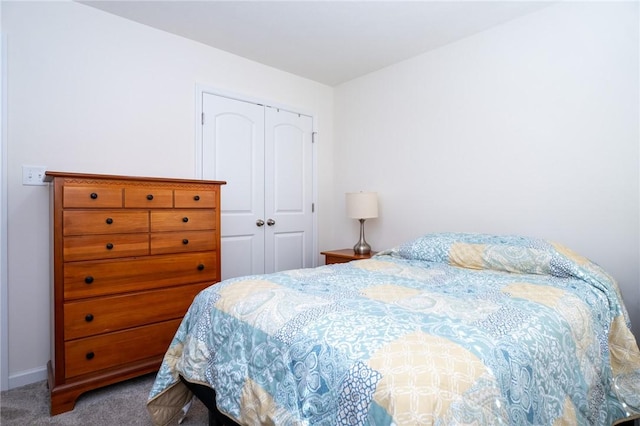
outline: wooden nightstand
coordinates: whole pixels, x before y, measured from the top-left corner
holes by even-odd
[[[353,249],[342,249],[338,250],[334,250],[324,251],[320,253],[325,255],[325,264],[346,263],[354,260],[358,260],[367,259],[374,255],[377,252],[372,252],[368,254],[363,255],[355,254]]]

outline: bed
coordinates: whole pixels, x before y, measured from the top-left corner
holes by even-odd
[[[149,395],[147,407],[154,424],[165,425],[177,419],[192,396],[190,383],[215,390],[215,403],[221,413],[241,425],[438,425],[453,424],[610,425],[640,417],[640,353],[616,282],[597,265],[558,244],[526,237],[447,233],[425,235],[365,260],[227,280],[203,290],[194,300],[168,349]]]

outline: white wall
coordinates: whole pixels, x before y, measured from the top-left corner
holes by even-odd
[[[636,337],[640,336],[639,203],[639,23],[638,2],[568,2],[551,7],[339,86],[335,90],[335,116],[334,175],[336,198],[331,240],[347,248],[357,240],[357,222],[345,218],[343,192],[362,190],[379,191],[381,217],[367,222],[367,239],[374,250],[387,248],[427,232],[457,231],[531,235],[559,242],[599,263],[619,281]]]
[[[23,164],[48,166],[49,170],[150,176],[195,177],[195,103],[196,83],[275,102],[317,114],[320,138],[319,163],[331,164],[333,90],[326,86],[252,62],[206,46],[117,17],[81,4],[70,2],[19,2],[3,1],[2,28],[8,39],[8,226],[9,360],[10,388],[43,378],[49,355],[50,334],[49,225],[48,188],[21,185],[21,168]],[[330,206],[331,168],[319,171],[319,204]],[[321,234],[319,244],[326,245]]]
[[[4,34],[2,30],[1,20],[2,14],[2,4],[0,1],[0,390],[4,390],[8,389],[8,302],[7,251],[7,200],[6,179],[7,163],[6,132],[6,77],[5,64],[6,51]]]

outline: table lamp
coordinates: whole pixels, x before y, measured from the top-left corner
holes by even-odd
[[[365,241],[364,224],[365,220],[369,218],[374,218],[378,217],[377,192],[357,192],[355,193],[346,193],[346,208],[348,217],[358,219],[360,222],[360,238],[354,247],[354,252],[357,254],[369,254],[371,250],[370,245]]]

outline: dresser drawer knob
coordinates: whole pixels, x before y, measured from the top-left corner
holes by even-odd
[[[154,196],[152,194],[148,194],[146,197],[148,201],[149,199],[149,201],[153,200]]]
[[[182,221],[185,223],[189,221],[189,218],[187,217],[183,217]]]
[[[189,243],[189,240],[185,238],[185,239],[182,240],[182,242],[185,246],[186,245]]]
[[[98,198],[98,194],[94,192],[90,194],[90,198],[92,199],[96,199]]]
[[[196,195],[193,197],[194,201],[198,201],[200,200],[200,196],[198,195]]]
[[[94,317],[92,314],[87,314],[85,317],[85,321],[88,322],[89,322],[93,321]]]
[[[92,352],[88,352],[85,356],[87,360],[90,360],[94,358],[95,356],[94,352],[90,351]]]
[[[107,225],[108,223],[109,225],[113,223],[113,219],[111,218],[107,218],[106,221]]]
[[[205,269],[205,265],[203,264],[199,264],[197,267],[198,270],[201,271]]]
[[[86,276],[84,280],[86,284],[92,284],[94,280],[95,279],[91,276]]]
[[[106,246],[107,249],[109,250],[113,249],[114,245],[111,243],[107,243]]]

